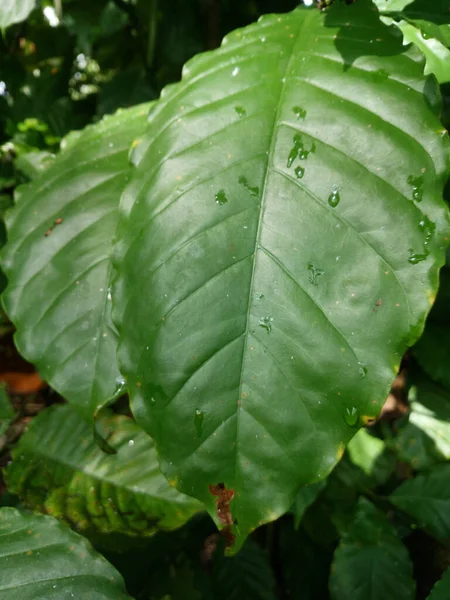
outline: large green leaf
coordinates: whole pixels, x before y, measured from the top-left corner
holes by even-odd
[[[450,464],[435,466],[429,473],[417,476],[405,482],[391,494],[390,501],[409,515],[421,526],[438,539],[446,541],[450,540]]]
[[[331,570],[330,589],[333,600],[385,600],[392,597],[398,600],[414,600],[414,583],[412,575],[412,565],[406,548],[402,543],[394,528],[378,510],[368,500],[360,499],[354,519],[336,551],[333,565]]]
[[[447,600],[450,596],[450,568],[447,568],[442,577],[435,585],[431,593],[427,598],[427,600]]]
[[[124,387],[116,361],[117,334],[111,320],[111,254],[117,226],[119,197],[130,173],[127,157],[129,145],[145,124],[149,105],[141,105],[106,118],[75,136],[70,136],[66,148],[42,174],[21,190],[16,206],[7,215],[8,242],[2,253],[2,265],[10,282],[3,296],[5,307],[17,330],[14,341],[26,359],[36,364],[43,378],[88,417]]]
[[[171,487],[160,472],[153,442],[129,417],[114,415],[99,417],[99,427],[111,431],[107,441],[118,452],[112,457],[98,448],[92,437],[89,425],[69,405],[51,407],[36,418],[13,451],[13,460],[5,473],[8,489],[19,496],[28,506],[66,520],[81,530],[121,533],[128,535],[151,535],[156,529],[172,529],[180,526],[202,507],[197,501],[181,494]]]
[[[435,82],[422,77],[422,64],[402,46],[401,39],[380,22],[370,3],[361,0],[353,6],[336,5],[325,15],[313,9],[266,17],[257,24],[229,35],[220,49],[196,58],[185,67],[182,84],[166,89],[149,118],[148,128],[134,152],[133,180],[125,191],[117,267],[121,275],[116,288],[115,318],[121,329],[120,362],[129,387],[134,414],[157,443],[163,473],[182,491],[200,498],[219,525],[234,529],[238,547],[250,530],[288,510],[299,487],[326,477],[359,425],[378,414],[406,346],[417,338],[435,292],[448,228],[447,210],[441,198],[448,160],[448,139],[436,115],[437,99]]]
[[[36,0],[2,0],[0,7],[0,29],[3,29],[15,23],[25,20],[36,5]]]
[[[95,598],[95,600],[124,600],[129,597],[126,593],[122,577],[102,556],[95,552],[86,540],[51,517],[21,512],[13,508],[0,508],[0,600],[64,600],[72,598]]]

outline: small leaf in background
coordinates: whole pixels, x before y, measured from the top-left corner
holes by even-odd
[[[44,170],[48,168],[56,156],[48,151],[41,151],[39,152],[29,152],[20,154],[15,161],[15,167],[25,175],[30,180],[34,179],[40,175]]]
[[[449,308],[450,304],[450,270],[447,266],[441,269],[440,276],[440,285],[435,303],[427,320],[424,332],[419,340],[413,348],[414,355],[420,365],[431,379],[435,380],[450,390],[450,312]]]
[[[131,143],[145,125],[149,105],[139,105],[106,118],[70,139],[65,150],[61,152],[39,177],[19,189],[20,198],[7,216],[8,242],[3,250],[1,263],[10,281],[2,297],[7,313],[16,326],[15,343],[24,357],[35,364],[46,381],[89,419],[114,396],[124,391],[125,383],[119,372],[116,359],[117,333],[111,319],[112,249],[117,227],[119,199],[129,173],[128,150]]]
[[[210,580],[211,591],[206,600],[233,600],[237,599],[254,600],[276,600],[275,592],[276,586],[275,580],[267,554],[252,540],[247,540],[240,552],[234,557],[228,557],[224,556],[222,547],[218,547],[214,555],[213,565]]]
[[[440,580],[436,583],[427,599],[428,600],[449,600],[450,596],[450,566],[444,573]]]
[[[423,378],[410,389],[409,396],[409,413],[406,419],[399,424],[397,434],[389,441],[389,446],[396,451],[399,459],[408,463],[416,470],[424,470],[439,462],[450,460],[450,392],[442,388],[430,381]]]
[[[391,12],[396,11],[394,12],[400,11],[413,1],[414,0],[373,0],[380,12]]]
[[[388,497],[392,503],[410,516],[417,524],[439,540],[446,541],[450,540],[450,464],[434,466],[429,472],[417,476],[403,483]]]
[[[0,11],[0,30],[5,28],[15,23],[18,23],[25,20],[31,12],[36,7],[36,0],[1,0]]]
[[[159,529],[173,529],[180,526],[202,507],[197,501],[176,491],[160,473],[153,441],[128,417],[117,415],[103,415],[99,417],[100,425],[112,432],[107,441],[118,452],[113,456],[103,453],[94,442],[89,424],[68,405],[49,407],[35,418],[12,452],[13,460],[4,474],[9,490],[18,495],[27,506],[67,521],[81,531],[97,533],[119,533],[132,536],[149,536]]]
[[[308,485],[302,487],[297,494],[291,510],[294,516],[294,525],[295,529],[298,529],[303,516],[306,510],[317,498],[321,492],[326,487],[327,481],[323,480],[318,482]]]
[[[396,24],[403,34],[404,44],[414,43],[425,56],[426,62],[424,71],[425,75],[435,75],[440,84],[450,81],[450,51],[438,39],[431,37],[424,31],[410,23],[405,21],[401,21]]]
[[[122,577],[102,556],[93,550],[88,541],[51,517],[23,512],[13,508],[0,508],[0,600],[63,600],[89,598],[97,600],[124,600],[128,598]]]
[[[385,600],[389,599],[402,600],[413,600],[415,596],[412,565],[406,548],[401,541],[393,526],[373,504],[362,498],[359,501],[354,519],[336,550],[330,576],[330,592],[333,600]]]
[[[332,548],[325,547],[314,540],[301,529],[296,531],[292,526],[292,521],[283,518],[277,525],[279,529],[278,544],[276,548],[281,566],[283,584],[289,598],[293,600],[323,600],[328,599],[328,580],[332,556]]]
[[[395,456],[387,450],[385,442],[370,433],[367,429],[362,428],[350,442],[347,449],[350,460],[364,472],[368,476],[373,478],[379,484],[383,483],[389,478],[395,467]]]

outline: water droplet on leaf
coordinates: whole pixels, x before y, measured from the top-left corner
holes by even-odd
[[[413,187],[412,195],[414,201],[419,202],[423,199],[423,192],[424,178],[423,174],[417,177],[410,175],[407,180],[409,185]]]
[[[241,175],[238,180],[239,184],[240,184],[253,196],[258,197],[259,195],[259,188],[256,186],[251,186],[245,176]]]
[[[316,286],[318,285],[318,280],[317,282],[318,277],[319,277],[325,274],[325,271],[316,266],[309,262],[308,266],[309,276],[309,282]]]
[[[302,138],[300,134],[295,134],[293,138],[294,145],[290,151],[287,162],[287,167],[290,168],[302,149],[303,149],[303,143]]]
[[[295,173],[298,179],[304,178],[303,177],[305,172],[305,168],[300,166],[297,166],[295,169]]]
[[[272,330],[272,326],[273,318],[269,316],[265,316],[267,317],[262,317],[259,321],[259,326],[264,328],[265,330],[266,328],[267,333],[270,334]]]
[[[340,196],[339,189],[340,188],[336,187],[335,188],[328,198],[328,203],[332,208],[337,207],[340,201]]]
[[[414,265],[419,263],[427,259],[429,253],[426,251],[422,253],[418,253],[413,250],[414,249],[409,249],[410,255],[408,259],[409,262]]]
[[[222,189],[215,194],[215,200],[217,204],[222,205],[227,204],[228,202],[228,198],[227,198],[224,190]]]
[[[119,395],[125,392],[126,386],[126,381],[123,376],[118,376],[115,381],[116,387],[114,395]]]
[[[344,415],[344,419],[348,426],[354,427],[358,422],[359,416],[356,407],[352,407],[348,408],[348,406],[345,410]]]
[[[201,437],[202,433],[202,427],[204,419],[204,411],[200,410],[201,409],[196,409],[194,416],[194,422],[198,437]]]
[[[422,219],[420,220],[418,225],[420,231],[424,232],[424,246],[427,246],[431,240],[434,234],[436,227],[435,223],[432,222],[428,217],[424,215]]]
[[[307,115],[307,111],[303,108],[299,106],[294,106],[292,110],[297,118],[298,119],[305,119],[306,115]]]

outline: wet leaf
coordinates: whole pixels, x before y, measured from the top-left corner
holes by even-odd
[[[326,12],[304,9],[278,16],[266,16],[257,24],[230,34],[220,49],[197,57],[184,68],[182,83],[166,88],[133,152],[134,176],[125,192],[118,247],[115,319],[121,331],[120,359],[137,419],[156,441],[163,472],[180,490],[199,498],[238,549],[250,531],[288,511],[299,488],[328,475],[359,426],[376,416],[386,397],[404,351],[420,335],[444,258],[448,215],[441,196],[447,168],[447,138],[438,119],[439,105],[435,81],[423,77],[420,60],[403,46],[395,30],[382,24],[368,2],[361,0],[351,7],[339,2]],[[214,490],[220,484],[230,493],[226,524]],[[339,204],[327,201],[339,189]],[[306,170],[300,179],[295,173],[298,165]]]
[[[0,534],[2,542],[0,548],[0,600],[33,600],[38,599],[55,600],[90,597],[100,600],[124,600],[128,598],[121,575],[99,554],[95,552],[85,539],[51,517],[22,512],[13,508],[0,508]]]
[[[90,426],[69,405],[51,407],[36,417],[13,451],[13,460],[5,474],[8,489],[19,496],[27,506],[65,520],[81,531],[97,533],[119,533],[131,536],[148,536],[160,529],[169,530],[179,527],[202,507],[197,501],[177,492],[160,473],[153,441],[128,417],[117,415],[103,415],[99,420],[98,426],[109,432],[108,443],[118,452],[113,456],[103,453],[93,440]]]

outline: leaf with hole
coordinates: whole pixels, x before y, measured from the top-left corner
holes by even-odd
[[[199,498],[231,541],[236,536],[236,550],[250,531],[288,511],[299,487],[327,476],[358,427],[375,417],[386,397],[404,351],[420,335],[443,261],[449,216],[441,195],[447,173],[448,141],[438,118],[439,104],[436,83],[422,76],[422,66],[364,0],[352,6],[334,5],[326,14],[303,8],[287,14],[264,17],[259,23],[228,35],[220,49],[194,58],[184,69],[182,83],[165,89],[133,154],[133,178],[125,191],[117,252],[114,317],[121,332],[120,363],[128,384],[134,415],[156,442],[163,472],[179,490]]]

